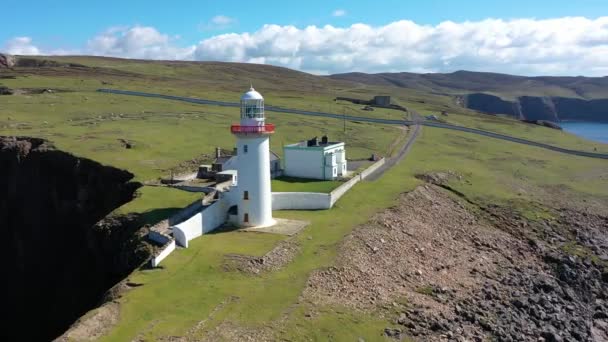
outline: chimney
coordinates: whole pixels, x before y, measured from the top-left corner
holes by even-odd
[[[318,146],[318,139],[315,135],[315,137],[309,140],[308,139],[308,144],[307,144],[309,147],[314,146]]]
[[[221,149],[220,147],[216,147],[215,155],[216,159],[221,157]]]

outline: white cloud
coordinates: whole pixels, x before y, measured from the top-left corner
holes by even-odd
[[[448,72],[461,69],[526,74],[569,74],[604,75],[608,66],[608,17],[589,19],[578,17],[567,17],[547,20],[522,19],[512,20],[488,19],[483,21],[458,23],[447,21],[434,26],[421,25],[405,20],[375,27],[364,24],[357,24],[344,28],[330,26],[298,28],[293,26],[266,25],[256,32],[250,33],[218,35],[201,41],[195,51],[195,60],[221,60],[275,64],[307,71],[315,70],[330,73],[357,71],[369,72],[425,70],[431,72]]]
[[[417,72],[449,72],[462,69],[532,75],[577,75],[602,76],[608,74],[608,17],[593,19],[578,17],[567,17],[547,20],[524,19],[506,20],[494,19],[459,23],[447,21],[434,26],[419,24],[405,20],[378,26],[359,24],[341,28],[328,25],[323,27],[313,26],[302,28],[291,26],[266,25],[254,32],[219,34],[203,40],[196,45],[188,46],[180,45],[178,36],[172,37],[148,26],[113,27],[90,39],[79,53],[134,58],[190,60],[214,60],[273,64],[315,73],[412,71]],[[5,43],[5,51],[15,54],[46,54],[61,53],[66,50],[46,50],[37,48],[29,37],[16,37]],[[232,22],[230,18],[215,19],[216,25]]]
[[[212,18],[207,22],[198,26],[202,31],[213,30],[223,30],[228,28],[237,23],[237,19],[223,15],[217,15]]]
[[[29,37],[16,37],[6,42],[4,49],[7,53],[11,54],[20,55],[39,55],[40,51],[37,47],[32,44],[32,39]]]
[[[223,15],[220,15],[216,16],[211,19],[211,23],[220,26],[224,26],[232,24],[235,20],[232,18]]]
[[[335,17],[341,17],[346,15],[348,13],[343,9],[335,9],[337,10],[333,11],[332,15]]]
[[[112,27],[88,41],[86,50],[86,54],[120,57],[148,59],[159,59],[178,60],[191,59],[194,50],[194,46],[186,47],[178,47],[173,43],[177,38],[161,33],[153,27],[141,26],[134,26],[132,27]]]

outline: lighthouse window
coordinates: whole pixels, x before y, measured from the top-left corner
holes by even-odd
[[[244,191],[244,195],[243,196],[244,200],[248,200],[249,199],[249,195],[248,191]]]
[[[244,223],[248,223],[249,221],[249,217],[248,213],[245,213],[244,216]]]
[[[243,147],[244,153],[247,153],[248,151],[248,145],[244,145]]]

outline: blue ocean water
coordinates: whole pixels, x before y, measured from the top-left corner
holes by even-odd
[[[579,136],[587,139],[604,143],[608,144],[608,123],[586,122],[561,122],[560,124],[565,131],[572,133]]]

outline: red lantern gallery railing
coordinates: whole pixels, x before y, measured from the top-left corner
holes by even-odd
[[[268,124],[257,126],[246,126],[238,125],[234,124],[236,125],[231,125],[231,133],[274,133],[275,128],[274,124]]]

